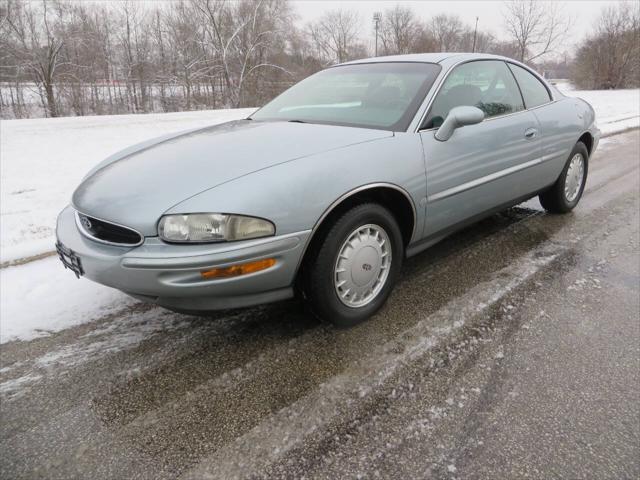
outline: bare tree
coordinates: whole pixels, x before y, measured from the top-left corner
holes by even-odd
[[[8,1],[6,8],[6,15],[3,21],[12,39],[14,66],[29,75],[37,87],[43,103],[49,116],[54,117],[58,116],[58,111],[54,86],[60,67],[63,62],[61,54],[64,41],[56,32],[57,21],[56,4],[42,0],[38,7],[27,8],[22,2]]]
[[[119,4],[120,12],[120,17],[119,21],[122,25],[119,35],[119,40],[122,45],[122,61],[127,87],[127,94],[131,101],[134,112],[145,112],[149,110],[148,100],[149,78],[149,67],[151,52],[150,29],[148,25],[148,12],[141,5],[130,0],[127,0]]]
[[[232,95],[234,106],[241,106],[242,98],[247,83],[255,79],[257,73],[266,69],[283,71],[289,73],[281,66],[271,61],[270,54],[276,44],[283,48],[282,42],[285,30],[282,23],[288,14],[288,4],[280,0],[243,0],[237,4],[233,17],[237,26],[234,32],[238,32],[228,44],[231,53],[235,59],[236,70],[234,76]]]
[[[228,3],[218,0],[192,0],[193,5],[203,21],[203,40],[206,44],[215,67],[223,79],[226,95],[230,100],[230,106],[241,106],[243,93],[247,83],[255,80],[255,75],[260,71],[266,69],[285,70],[270,60],[271,52],[277,44],[282,48],[285,29],[284,24],[288,18],[288,4],[283,0],[242,0],[238,2]]]
[[[474,48],[474,42],[475,44],[475,52],[494,53],[496,42],[495,37],[490,33],[478,31],[474,33],[474,29],[467,26],[461,34],[458,46],[460,51],[471,52]],[[475,37],[475,43],[474,40],[474,35]]]
[[[186,110],[224,106],[231,107],[260,105],[297,81],[331,63],[366,57],[371,53],[360,37],[361,19],[353,12],[343,10],[331,11],[312,24],[298,29],[288,0],[175,0],[154,3],[129,0],[114,2],[80,2],[76,0],[0,0],[0,113],[3,118]],[[473,36],[469,27],[454,16],[439,15],[427,23],[420,21],[411,9],[400,5],[385,11],[382,26],[382,49],[387,54],[470,49]],[[513,45],[496,43],[491,36],[477,32],[478,49],[488,51]]]
[[[160,11],[156,12],[156,22],[160,23],[156,28],[157,51],[161,58],[160,67],[169,60],[166,49],[171,52],[171,57],[172,72],[165,73],[165,77],[176,80],[183,88],[185,102],[182,108],[188,110],[192,109],[194,88],[216,67],[207,62],[206,52],[201,49],[199,31],[193,20],[193,10],[191,5],[184,2],[179,2],[166,15],[163,23],[160,18]]]
[[[413,43],[413,52],[418,53],[434,52],[439,51],[439,44],[428,25],[423,24],[421,21],[415,35],[415,39]]]
[[[419,31],[420,27],[414,12],[409,8],[398,5],[385,11],[382,17],[382,22],[380,31],[383,50],[386,55],[401,54],[406,54],[414,51],[414,47]]]
[[[512,58],[517,58],[519,53],[519,49],[518,44],[512,41],[495,41],[487,52],[493,54],[500,55]]]
[[[309,26],[309,31],[311,38],[319,52],[320,57],[324,58],[327,63],[340,63],[355,58],[360,47],[358,38],[359,22],[359,17],[356,12],[343,10],[334,10],[326,13],[318,20]]]
[[[565,38],[571,26],[571,19],[563,10],[558,3],[547,1],[543,2],[535,0],[510,0],[505,3],[503,14],[505,27],[511,39],[518,46],[517,59],[523,62],[529,63],[555,50]]]
[[[169,107],[167,95],[167,85],[171,82],[172,78],[171,71],[173,63],[170,59],[170,50],[167,38],[169,35],[166,29],[166,20],[162,10],[160,8],[156,8],[152,16],[151,35],[154,51],[156,58],[154,76],[154,83],[156,83],[159,89],[161,109],[165,112],[169,111]]]
[[[594,25],[594,34],[585,39],[578,49],[572,73],[572,80],[582,88],[619,88],[640,86],[640,9],[637,3],[624,1],[604,8]]]
[[[432,18],[429,24],[430,32],[436,43],[436,49],[441,52],[458,50],[460,44],[461,36],[464,30],[462,21],[457,15],[439,14]]]

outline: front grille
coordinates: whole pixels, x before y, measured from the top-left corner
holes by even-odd
[[[132,229],[89,216],[78,212],[76,212],[78,227],[84,234],[93,239],[105,243],[126,246],[136,246],[142,243],[143,238],[139,233]]]

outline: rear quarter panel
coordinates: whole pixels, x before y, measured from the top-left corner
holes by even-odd
[[[553,184],[560,174],[572,149],[582,134],[593,129],[595,121],[595,114],[592,108],[581,99],[569,97],[561,97],[556,101],[530,110],[536,115],[539,122],[542,142],[542,155],[544,160],[539,171],[543,186]]]

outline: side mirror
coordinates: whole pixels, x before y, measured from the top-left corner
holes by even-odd
[[[451,110],[442,124],[435,134],[436,140],[445,141],[451,137],[456,129],[463,126],[476,124],[482,122],[485,116],[483,111],[476,107],[470,106],[459,106],[452,109]]]

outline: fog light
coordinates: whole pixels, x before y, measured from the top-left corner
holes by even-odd
[[[220,268],[216,268],[209,270],[200,272],[202,277],[205,279],[234,277],[257,272],[272,267],[277,262],[272,258],[252,262]]]

